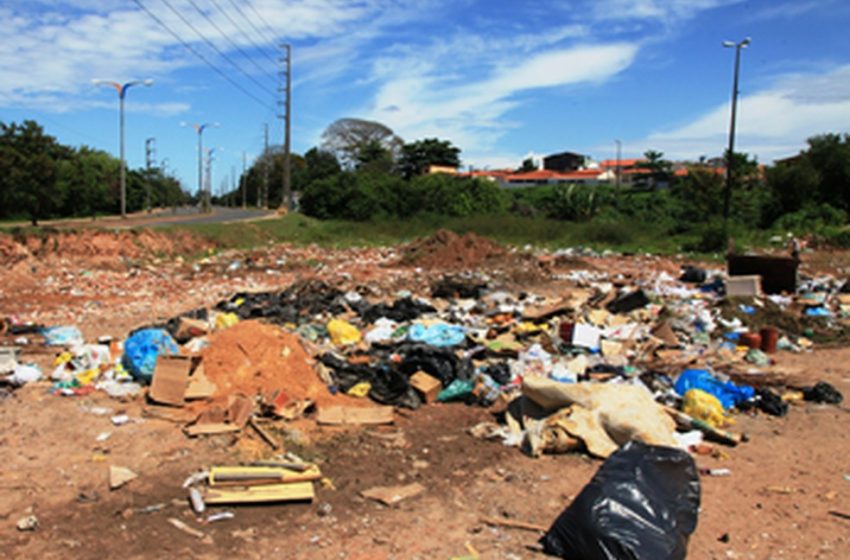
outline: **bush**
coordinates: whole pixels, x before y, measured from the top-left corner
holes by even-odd
[[[727,247],[727,239],[724,231],[723,224],[718,222],[704,225],[695,230],[697,235],[695,240],[683,243],[683,250],[691,252],[709,253],[716,252],[724,252]]]
[[[774,226],[779,229],[784,231],[803,232],[818,232],[829,226],[839,226],[847,223],[847,216],[846,212],[828,204],[823,203],[819,204],[810,203],[806,205],[798,211],[782,216],[775,222]]]

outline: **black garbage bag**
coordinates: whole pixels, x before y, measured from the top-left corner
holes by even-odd
[[[679,280],[686,283],[702,284],[706,281],[707,275],[705,270],[701,268],[691,266],[687,266],[682,269],[682,273]]]
[[[408,377],[419,371],[423,371],[441,381],[444,388],[456,379],[469,380],[473,372],[473,366],[469,359],[460,358],[450,349],[435,347],[423,344],[404,344],[395,348],[395,352],[401,356],[400,371]]]
[[[740,403],[736,406],[741,410],[747,410],[751,408],[755,408],[767,414],[775,416],[782,417],[786,415],[789,409],[789,404],[782,400],[781,396],[775,392],[767,388],[755,388],[756,397],[753,400]]]
[[[828,383],[819,380],[814,386],[805,388],[803,390],[804,399],[807,401],[812,401],[817,403],[838,404],[843,401],[843,396],[835,387]]]
[[[674,448],[648,445],[632,440],[609,457],[568,508],[562,512],[541,541],[546,553],[566,559],[597,560],[680,560],[686,557],[689,538],[696,528],[700,497],[700,483],[695,463],[687,452]]]
[[[446,276],[433,284],[431,290],[431,296],[446,299],[460,298],[465,299],[480,299],[482,295],[487,288],[487,284],[478,280],[461,276]]]
[[[210,317],[207,308],[198,308],[170,318],[167,322],[164,327],[171,336],[176,340],[178,339],[177,334],[180,324],[181,318],[193,319],[206,321]],[[182,340],[178,342],[186,342]]]
[[[607,309],[612,313],[626,313],[646,306],[651,302],[642,289],[638,289],[634,291],[620,295],[607,305]]]
[[[396,300],[392,305],[387,305],[382,303],[360,309],[357,310],[363,320],[367,323],[373,323],[381,317],[385,317],[397,322],[407,322],[415,320],[423,314],[428,313],[432,313],[436,311],[434,307],[424,302],[417,301],[408,297]]]
[[[489,376],[498,384],[503,385],[509,384],[513,376],[508,362],[498,362],[485,366],[482,371],[485,374]]]
[[[380,363],[375,366],[349,364],[344,360],[330,353],[324,353],[318,359],[332,371],[335,383],[341,392],[346,392],[360,382],[368,382],[371,386],[369,397],[379,403],[416,409],[421,405],[421,399],[409,383],[410,378],[388,363]]]

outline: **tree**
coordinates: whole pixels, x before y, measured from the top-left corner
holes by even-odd
[[[61,214],[66,215],[85,215],[94,218],[97,213],[104,213],[117,210],[117,199],[112,196],[112,188],[118,184],[120,161],[105,152],[84,146],[73,152],[71,158],[60,161],[57,179],[60,191],[67,194]]]
[[[342,118],[333,123],[322,133],[322,148],[334,154],[343,165],[349,169],[355,167],[360,153],[369,143],[376,142],[389,151],[394,160],[397,155],[403,142],[389,127],[377,122],[353,118]]]
[[[448,166],[456,168],[460,166],[460,149],[452,145],[450,141],[432,138],[406,143],[402,146],[399,161],[399,169],[403,177],[409,179],[426,171],[430,165]]]
[[[38,220],[49,216],[61,207],[63,202],[63,194],[57,187],[57,180],[59,161],[69,155],[69,150],[58,144],[55,138],[45,134],[41,126],[34,121],[26,120],[20,125],[0,123],[0,192],[2,196],[4,208],[25,212],[34,226]]]
[[[517,172],[522,173],[536,171],[538,168],[534,162],[533,158],[530,157],[523,160],[521,167],[516,170]]]
[[[371,140],[360,146],[355,156],[355,166],[357,170],[361,171],[385,173],[390,173],[394,166],[394,161],[392,153],[380,142],[376,140]]]
[[[672,172],[672,163],[663,159],[663,153],[655,150],[649,150],[644,153],[645,161],[639,164],[640,168],[645,169],[649,171],[645,181],[642,181],[640,186],[655,190],[660,186],[665,185],[669,182]]]

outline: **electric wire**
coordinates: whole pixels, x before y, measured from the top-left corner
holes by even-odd
[[[276,80],[275,74],[270,73],[258,63],[246,52],[239,46],[218,26],[213,19],[200,8],[194,0],[187,0],[195,9],[202,16],[218,31],[225,40],[246,59],[265,75],[270,77],[274,80]]]
[[[253,29],[258,35],[263,35],[263,32],[259,29],[257,27],[252,21],[252,20],[247,17],[243,11],[235,1],[236,0],[228,0],[229,2],[234,8],[242,17]]]
[[[159,25],[167,31],[185,47],[222,77],[229,82],[235,87],[264,107],[268,107],[267,103],[246,89],[240,84],[234,80],[183,39],[169,27],[157,16],[152,12],[139,0],[132,0],[136,4],[152,18]]]
[[[277,39],[277,33],[271,28],[267,22],[258,11],[257,11],[252,2],[248,1],[247,4],[250,9],[254,13],[265,28],[265,29],[269,31],[271,38],[271,43],[274,43]],[[268,40],[268,37],[265,38]]]
[[[171,4],[169,0],[161,0],[166,6],[204,41],[208,45],[225,60],[233,66],[238,71],[247,77],[259,87],[274,97],[275,93],[260,82],[253,76],[245,71],[225,53],[219,49],[216,45],[205,36],[182,14]]]
[[[245,32],[242,26],[235,21],[221,6],[217,0],[209,0],[227,20],[238,29],[241,34],[262,54],[274,65],[277,66],[279,62],[273,57],[269,56],[264,47],[253,40],[250,35]]]

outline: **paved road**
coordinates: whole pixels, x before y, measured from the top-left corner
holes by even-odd
[[[139,226],[178,225],[208,223],[221,223],[237,221],[253,220],[274,215],[273,210],[231,208],[223,207],[214,207],[212,214],[200,214],[197,208],[179,208],[177,214],[166,212],[155,217],[131,224],[131,226]]]

